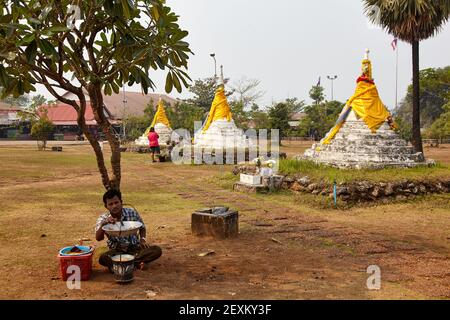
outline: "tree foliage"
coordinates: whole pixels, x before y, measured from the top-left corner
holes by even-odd
[[[54,127],[52,123],[47,117],[48,116],[43,116],[40,118],[32,124],[31,131],[31,136],[35,138],[37,140],[38,144],[38,149],[41,150],[45,150],[46,148],[46,144],[50,134],[51,134],[54,129]],[[38,143],[41,142],[41,144]]]
[[[2,96],[12,95],[16,97],[35,90],[35,84],[43,84],[56,99],[72,106],[78,112],[78,124],[94,149],[103,184],[108,189],[119,189],[121,180],[120,145],[105,114],[103,96],[119,93],[121,86],[139,84],[145,94],[155,86],[149,75],[156,70],[167,70],[165,90],[170,93],[174,87],[180,93],[183,86],[187,87],[189,78],[186,72],[190,51],[188,43],[182,40],[189,34],[177,24],[178,16],[166,5],[164,0],[104,0],[78,1],[75,6],[71,0],[49,1],[4,1],[0,2],[1,19],[0,24],[0,85],[5,88]],[[111,151],[111,175],[107,170],[103,153],[97,140],[89,131],[84,118],[87,103],[84,91],[88,94],[96,122],[107,138]],[[72,100],[58,94],[60,88],[76,97]]]
[[[432,68],[421,70],[419,74],[420,88],[421,121],[423,127],[426,128],[430,127],[439,117],[444,112],[443,108],[450,100],[450,66],[435,69]],[[402,118],[406,121],[411,122],[412,120],[412,84],[408,88],[407,94],[398,108],[394,110],[394,114]]]
[[[182,103],[176,104],[174,108],[167,108],[166,112],[173,129],[183,128],[189,131],[193,136],[194,130],[195,121],[202,121],[204,114],[204,109],[196,105],[185,102],[180,102]]]
[[[427,131],[426,133],[427,137],[431,138],[432,139],[446,139],[450,138],[450,102],[443,107],[444,112],[440,115],[440,116],[430,127]]]
[[[23,107],[27,106],[30,102],[30,96],[25,94],[15,98],[11,96],[6,96],[2,99],[0,101],[9,104],[13,106]],[[0,96],[3,96],[4,88],[0,87]]]
[[[322,103],[325,99],[324,93],[324,89],[323,87],[319,85],[314,85],[309,92],[309,95],[311,99],[316,103],[314,104],[318,104]]]
[[[193,85],[190,86],[188,90],[193,94],[192,98],[186,100],[185,102],[191,105],[194,105],[203,109],[205,113],[209,112],[212,103],[214,99],[215,93],[217,87],[217,83],[214,77],[207,77],[209,78],[199,79],[195,80]],[[231,91],[227,91],[225,96],[229,96],[234,93]],[[230,79],[224,79],[226,84]]]
[[[366,13],[374,23],[381,25],[387,32],[402,40],[412,44],[415,41],[422,41],[434,36],[439,32],[448,20],[450,12],[450,0],[398,0],[394,1],[378,0],[363,0],[365,7]],[[380,9],[374,12],[374,7]]]
[[[286,137],[290,129],[289,121],[290,121],[292,114],[292,108],[288,103],[284,102],[280,102],[273,105],[268,109],[268,116],[271,129],[278,129],[279,133],[280,141],[285,137]]]
[[[244,110],[248,109],[252,104],[257,103],[259,99],[263,97],[266,92],[259,90],[259,88],[261,81],[257,79],[247,79],[246,77],[242,77],[242,78],[234,82],[231,86],[232,91],[235,96],[234,101],[239,102],[240,105],[242,105]]]
[[[305,137],[309,136],[310,137],[317,135],[317,139],[318,138],[324,137],[329,130],[334,126],[337,119],[345,104],[341,102],[337,101],[329,101],[316,104],[312,104],[304,108],[304,112],[306,115],[300,122],[299,130],[297,135]]]
[[[412,45],[412,71],[413,76],[412,97],[412,144],[417,152],[423,152],[421,132],[420,84],[419,81],[419,46],[420,41],[427,39],[437,34],[442,28],[448,20],[450,15],[450,0],[399,0],[395,1],[377,0],[363,0],[365,10],[371,21],[382,26],[389,33],[399,39],[407,42]]]
[[[398,115],[394,118],[398,127],[397,132],[398,133],[400,137],[409,142],[412,140],[412,129],[411,122],[406,120],[405,120],[402,116]]]

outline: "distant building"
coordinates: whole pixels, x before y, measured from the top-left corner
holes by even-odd
[[[289,124],[291,127],[292,128],[298,128],[300,125],[302,119],[306,117],[306,114],[301,112],[298,112],[293,114],[289,122]]]
[[[112,119],[120,121],[131,116],[140,116],[144,115],[144,110],[151,101],[155,111],[156,110],[160,98],[165,102],[166,106],[175,106],[178,100],[163,94],[150,93],[146,95],[139,92],[126,92],[117,94],[114,93],[110,96],[103,96],[103,100],[106,108]],[[79,100],[76,96],[71,93],[67,93],[62,97],[74,100]],[[85,92],[86,101],[90,101],[89,95]]]
[[[17,136],[19,132],[18,127],[20,121],[19,112],[23,110],[19,107],[13,106],[4,102],[0,102],[0,138],[13,138]]]
[[[160,97],[168,106],[174,106],[179,101],[163,94],[149,94],[145,95],[137,92],[126,92],[125,95],[122,93],[103,97],[105,108],[105,115],[113,126],[117,134],[122,134],[122,128],[121,126],[124,119],[133,116],[140,116],[144,115],[144,110],[150,102],[156,110],[156,108]],[[73,107],[61,102],[54,105],[44,105],[40,107],[46,110],[48,117],[56,127],[55,130],[56,137],[66,140],[75,140],[80,138],[82,134],[77,122],[77,113]],[[98,135],[98,125],[94,117],[93,111],[90,102],[89,96],[85,94],[87,105],[85,115],[86,124],[94,135]],[[62,96],[68,99],[77,101],[78,97],[68,92]]]

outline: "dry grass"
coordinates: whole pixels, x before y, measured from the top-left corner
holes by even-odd
[[[163,257],[150,265],[149,271],[137,273],[135,282],[126,288],[116,286],[109,275],[95,262],[92,280],[84,283],[81,291],[69,291],[61,280],[51,280],[59,274],[56,254],[61,247],[73,244],[83,237],[92,238],[95,221],[103,211],[101,200],[103,190],[90,148],[86,146],[67,146],[62,153],[36,152],[33,147],[0,147],[2,167],[0,174],[0,199],[3,208],[0,223],[1,286],[9,289],[0,293],[0,298],[69,299],[146,299],[145,290],[157,291],[156,299],[287,299],[336,298],[359,299],[450,298],[448,273],[450,245],[449,196],[429,197],[414,202],[344,210],[316,208],[305,198],[282,193],[265,196],[234,193],[230,189],[235,177],[229,174],[230,168],[210,166],[177,166],[170,164],[148,164],[148,155],[123,153],[123,192],[125,201],[139,210],[147,224],[151,241],[163,246]],[[190,215],[195,209],[215,204],[224,204],[239,210],[241,235],[237,238],[225,241],[197,239],[190,234]],[[369,292],[365,287],[365,268],[371,264],[379,264],[383,271],[383,286],[380,292]],[[213,248],[216,252],[214,257],[199,258],[197,254]],[[273,226],[258,226],[258,221],[265,221]],[[374,254],[382,246],[387,249]],[[101,247],[105,243],[91,242]],[[279,240],[281,244],[274,242],[271,238]]]

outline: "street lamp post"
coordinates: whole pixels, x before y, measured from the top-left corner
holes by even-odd
[[[331,80],[331,100],[334,101],[334,80],[335,80],[339,77],[336,75],[334,76],[327,76],[328,79]]]
[[[216,82],[217,79],[217,64],[215,56],[215,53],[211,53],[210,55],[214,60],[215,70],[215,74],[214,78]]]

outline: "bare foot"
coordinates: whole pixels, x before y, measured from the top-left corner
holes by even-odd
[[[136,269],[140,270],[142,271],[147,270],[147,265],[143,262],[141,262],[136,265]]]

